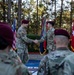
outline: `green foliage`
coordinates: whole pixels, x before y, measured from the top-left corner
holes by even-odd
[[[32,44],[28,44],[28,51],[31,52],[39,52],[39,44],[31,43]],[[40,36],[39,35],[29,34],[28,33],[27,37],[34,40],[36,39],[40,39]]]
[[[43,7],[43,4],[39,4],[39,7]]]
[[[36,39],[40,39],[40,36],[35,34],[28,34],[27,37],[34,40]]]
[[[40,29],[41,22],[42,16],[46,14],[48,16],[45,16],[49,19],[54,15],[56,20],[56,24],[55,27],[57,28],[64,27],[64,28],[69,30],[67,31],[71,31],[70,28],[71,30],[71,25],[69,24],[71,24],[70,20],[71,16],[71,10],[70,12],[71,7],[70,7],[72,3],[72,16],[74,12],[73,8],[74,10],[73,4],[74,6],[74,3],[69,1],[70,0],[66,0],[65,2],[67,5],[68,6],[62,5],[63,7],[62,11],[63,9],[62,16],[62,21],[61,22],[62,22],[62,26],[60,26],[60,17],[61,8],[59,6],[60,6],[60,2],[59,5],[57,0],[56,1],[55,3],[55,0],[51,0],[53,1],[51,2],[48,0],[38,0],[38,7],[37,4],[37,0],[24,0],[22,4],[21,2],[21,11],[19,11],[21,14],[21,19],[29,19],[30,21],[29,28],[28,29],[28,33],[33,34],[39,33]],[[5,21],[9,20],[6,18],[8,18],[7,15],[10,16],[6,13],[8,13],[8,4],[9,6],[8,1],[10,0],[0,0],[0,20]],[[15,18],[14,17],[18,20],[17,18],[19,18],[17,14],[19,13],[17,13],[18,11],[18,3],[13,0],[14,1],[11,0],[11,7],[12,5],[11,10],[11,17],[10,15],[11,19],[10,21],[11,21]],[[57,8],[58,6],[58,9],[56,8],[56,10],[52,11],[52,7],[53,8],[55,9],[55,4]],[[18,29],[19,26],[18,23],[16,28]],[[66,24],[65,28],[63,25]],[[37,6],[38,8],[38,13],[37,10]],[[51,9],[49,8],[50,6],[51,8]],[[52,15],[49,14],[50,12],[51,14]],[[72,17],[73,19],[73,16]]]

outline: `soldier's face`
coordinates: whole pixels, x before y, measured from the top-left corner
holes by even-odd
[[[24,24],[24,27],[27,27],[28,25],[29,24]]]
[[[49,24],[48,22],[48,28],[52,27],[51,26],[50,22]]]

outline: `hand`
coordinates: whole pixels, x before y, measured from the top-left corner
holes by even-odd
[[[37,44],[38,42],[37,38],[36,40],[32,41]]]

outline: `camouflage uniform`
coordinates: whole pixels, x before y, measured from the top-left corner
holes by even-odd
[[[1,52],[0,53],[0,75],[30,75],[30,74],[26,66],[23,64],[22,63],[20,64],[18,60],[14,57],[13,58],[11,54],[10,56],[10,51],[9,53]],[[11,52],[15,55],[13,56],[18,55],[13,53],[13,52]]]
[[[28,53],[27,43],[32,43],[33,41],[33,40],[28,38],[27,35],[26,28],[22,26],[18,29],[17,33],[17,37],[16,44],[17,52],[21,59],[23,63],[26,63],[27,62],[29,58]]]
[[[47,49],[50,54],[50,51],[55,50],[55,47],[54,40],[53,40],[55,35],[54,34],[54,30],[56,29],[53,28],[49,30],[48,30],[45,36],[44,36],[39,40],[37,41],[39,42],[43,42],[45,39],[47,42]]]
[[[30,75],[28,71],[28,70],[24,64],[21,64],[23,63],[19,61],[18,56],[14,51],[10,50],[12,48],[13,40],[14,40],[14,36],[11,28],[9,24],[7,23],[2,23],[4,22],[0,23],[0,75]]]
[[[10,55],[10,58],[13,58],[17,60],[20,65],[22,62],[20,58],[16,52],[12,49],[11,49],[8,54]]]
[[[72,53],[72,54],[66,57],[64,61],[64,74],[62,75],[74,75],[74,53]]]
[[[71,53],[71,51],[66,48],[58,48],[57,50],[53,51],[50,53],[44,56],[44,57],[41,61],[39,67],[37,75],[62,75],[60,71],[61,71],[61,66],[59,70],[58,71],[59,65],[65,57]]]

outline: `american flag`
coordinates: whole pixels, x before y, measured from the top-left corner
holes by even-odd
[[[16,44],[15,46],[16,42],[16,19],[14,19],[13,22],[12,26],[12,30],[14,34],[14,38],[12,48],[14,49],[12,50],[16,50]]]

